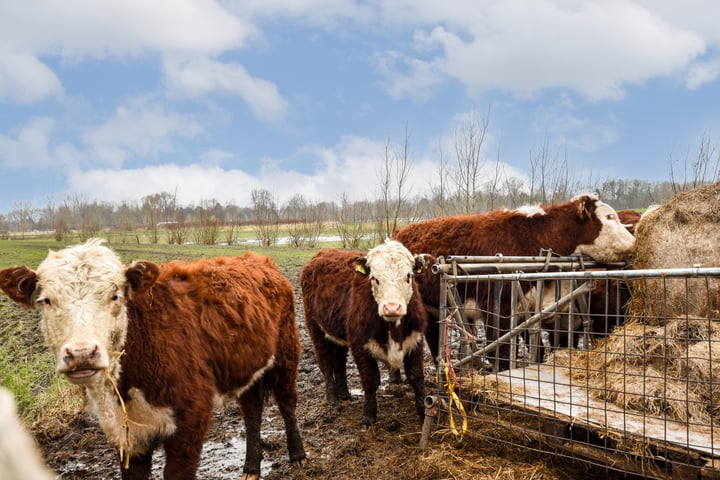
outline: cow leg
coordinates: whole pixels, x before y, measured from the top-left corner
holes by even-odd
[[[301,464],[306,457],[302,441],[297,423],[296,410],[298,396],[297,387],[297,368],[292,369],[288,368],[281,368],[275,367],[273,374],[272,382],[273,396],[283,418],[285,426],[287,445],[291,463],[297,464]]]
[[[263,388],[264,379],[257,382],[239,398],[239,403],[242,409],[246,431],[246,456],[243,468],[243,478],[259,478],[262,458],[262,452],[261,437],[260,433],[263,407],[264,407]]]
[[[393,384],[400,384],[402,381],[401,374],[400,370],[389,365],[388,364],[388,368],[389,382]]]
[[[439,321],[438,312],[436,308],[430,308],[426,305],[426,309],[428,313],[428,321],[425,333],[425,338],[431,353],[433,359],[436,364],[439,353],[439,344],[441,327]]]
[[[196,473],[200,464],[203,442],[208,429],[213,406],[210,404],[201,408],[197,405],[187,411],[180,411],[176,413],[176,421],[177,429],[174,434],[167,438],[164,443],[164,447],[166,455],[166,464],[163,479],[170,480],[182,478],[191,479],[196,478]],[[204,393],[200,392],[198,396],[205,399]]]
[[[411,386],[414,392],[415,406],[421,422],[425,420],[425,407],[424,403],[425,397],[424,374],[423,359],[423,349],[421,343],[412,350],[407,353],[403,359],[404,367],[408,382]]]
[[[350,399],[350,395],[347,380],[347,356],[348,348],[343,346],[333,344],[332,352],[332,377],[331,382],[328,386],[329,390],[328,394],[328,398],[332,397],[335,404],[341,401]]]
[[[326,396],[328,403],[335,404],[350,398],[349,392],[347,388],[346,373],[346,366],[347,348],[339,345],[327,339],[326,334],[315,321],[306,317],[306,326],[311,337],[316,360],[321,371],[324,377],[326,389]]]
[[[122,480],[149,480],[151,473],[153,451],[147,453],[142,455],[137,455],[130,458],[129,465],[127,469],[124,466],[125,460],[121,460],[121,476]]]
[[[363,416],[361,424],[365,428],[371,426],[377,420],[377,403],[376,394],[380,381],[380,373],[377,361],[371,356],[363,346],[359,345],[351,345],[352,353],[359,372],[364,393],[364,399]]]

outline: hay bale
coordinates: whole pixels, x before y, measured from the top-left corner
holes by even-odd
[[[644,216],[636,227],[636,240],[634,269],[686,268],[698,265],[705,267],[720,267],[720,183],[701,186],[691,191],[680,193]],[[684,315],[707,317],[709,312],[715,318],[720,317],[720,284],[717,280],[691,279],[687,283],[681,279],[649,280],[636,283],[630,308],[631,314],[645,317],[647,323],[662,323],[669,317]]]

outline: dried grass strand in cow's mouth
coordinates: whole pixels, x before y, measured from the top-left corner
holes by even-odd
[[[130,455],[124,455],[129,446],[129,418],[125,404],[125,403],[114,380],[111,375],[109,369],[105,369],[106,375],[118,398],[123,415],[123,424],[122,428],[123,432],[123,439],[120,443],[120,449],[119,454],[121,463],[124,459],[123,467],[127,470],[129,466]],[[118,358],[123,355],[124,351],[118,353]]]

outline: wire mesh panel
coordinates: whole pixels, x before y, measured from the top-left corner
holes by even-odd
[[[720,478],[720,268],[705,268],[658,270],[608,270],[590,263],[570,261],[563,265],[525,265],[522,273],[487,273],[487,264],[468,257],[448,258],[448,262],[434,268],[441,277],[439,388],[437,397],[443,412],[440,420],[459,435],[481,435],[491,430],[494,440],[651,478]],[[496,426],[507,426],[507,436],[497,439]]]

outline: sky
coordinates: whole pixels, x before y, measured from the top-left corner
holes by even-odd
[[[692,161],[702,138],[720,139],[720,2],[713,0],[593,0],[365,0],[153,0],[27,0],[0,2],[0,213],[24,203],[39,208],[73,198],[86,201],[135,202],[147,195],[168,191],[186,206],[211,200],[250,207],[252,190],[268,189],[281,205],[297,193],[312,201],[362,200],[376,198],[378,173],[388,146],[392,152],[407,142],[412,167],[407,185],[411,195],[426,195],[437,182],[440,160],[454,159],[454,138],[476,117],[488,122],[482,153],[487,165],[500,161],[504,177],[527,178],[531,154],[546,146],[553,155],[560,155],[576,177],[599,179],[617,178],[659,181],[670,179],[670,163]]]

